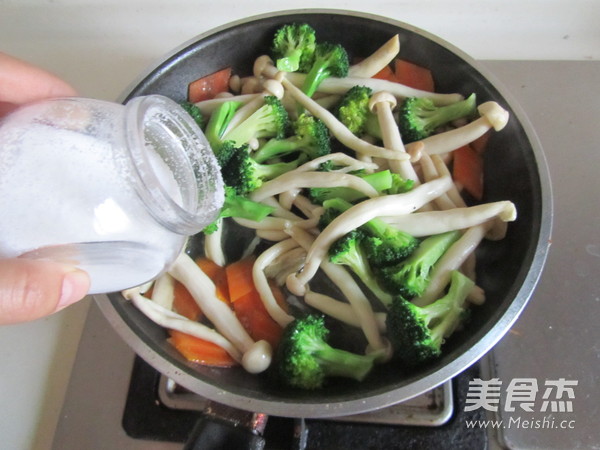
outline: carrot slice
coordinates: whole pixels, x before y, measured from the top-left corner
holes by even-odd
[[[434,82],[432,73],[429,69],[402,59],[396,59],[394,62],[394,68],[395,80],[397,82],[413,88],[431,92],[434,92]]]
[[[488,131],[478,138],[470,143],[469,146],[478,153],[481,154],[484,152],[488,142],[491,135],[491,131],[489,129]]]
[[[214,343],[174,330],[169,330],[170,336],[169,341],[187,360],[205,365],[220,367],[230,367],[237,364],[235,360],[223,349]]]
[[[183,284],[176,280],[174,286],[173,310],[177,313],[193,321],[199,321],[202,316],[202,312],[196,302]]]
[[[282,329],[278,323],[273,320],[267,311],[261,299],[259,293],[255,290],[252,291],[236,300],[233,304],[234,312],[250,336],[255,340],[265,340],[270,343],[275,349],[281,337]]]
[[[193,103],[214,98],[218,93],[229,91],[229,83],[232,72],[231,68],[226,68],[191,82],[188,86],[188,100]]]
[[[481,155],[468,145],[458,148],[453,153],[453,177],[457,185],[463,189],[476,200],[481,200],[483,196],[483,160]]]
[[[376,74],[371,78],[373,78],[396,82],[395,74],[390,66],[386,66]]]
[[[246,258],[227,265],[225,269],[229,293],[229,298],[231,303],[235,303],[240,298],[250,293],[255,290],[252,274],[252,269],[255,261],[254,258]]]
[[[216,289],[216,294],[218,298],[227,303],[229,303],[229,292],[226,269],[220,266],[208,258],[200,258],[196,260],[196,262],[203,272],[214,282]]]

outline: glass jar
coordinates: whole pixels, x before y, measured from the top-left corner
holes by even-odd
[[[183,249],[187,237],[197,233],[216,218],[224,197],[222,181],[218,164],[199,127],[184,109],[168,98],[161,96],[136,97],[125,105],[83,98],[52,99],[24,106],[4,118],[0,125],[0,256],[50,259],[75,265],[91,274],[91,294],[116,291],[145,283],[165,271]]]

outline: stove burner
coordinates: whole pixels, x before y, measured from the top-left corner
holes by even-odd
[[[346,417],[326,419],[298,419],[269,416],[264,429],[265,450],[276,449],[347,449],[361,442],[361,448],[417,449],[452,448],[471,448],[484,449],[488,446],[485,430],[470,430],[465,428],[465,419],[485,419],[480,410],[464,413],[464,404],[469,380],[478,376],[478,367],[473,367],[444,385],[408,401],[380,410]],[[202,412],[211,402],[189,391],[162,375],[136,356],[122,422],[124,430],[131,438],[173,442],[186,442],[195,425],[203,416]]]

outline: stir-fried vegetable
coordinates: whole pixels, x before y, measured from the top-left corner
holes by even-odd
[[[226,99],[193,100],[185,108],[198,119],[221,166],[226,187],[225,204],[217,221],[204,230],[206,257],[195,262],[184,253],[164,277],[156,280],[151,301],[137,289],[125,293],[151,319],[170,329],[170,341],[187,359],[219,367],[240,364],[252,374],[265,370],[271,362],[271,349],[280,347],[275,356],[282,382],[300,388],[312,389],[322,387],[330,377],[348,377],[363,381],[377,364],[400,362],[407,368],[441,355],[444,342],[460,324],[465,310],[485,300],[485,293],[476,283],[473,267],[474,251],[483,239],[502,239],[506,233],[506,223],[517,219],[515,206],[509,201],[473,204],[484,200],[482,154],[491,130],[500,131],[508,122],[508,112],[492,100],[477,106],[474,93],[434,93],[432,71],[400,58],[398,35],[356,64],[350,66],[347,51],[340,44],[323,42],[308,24],[288,24],[275,32],[270,55],[257,56],[252,77],[239,78],[226,69],[190,86],[190,93],[200,86],[220,85],[226,77],[232,92]],[[255,233],[253,245],[240,260],[227,261],[221,243],[222,224],[228,220]],[[325,341],[329,331],[317,311],[343,326],[360,328],[364,336],[364,352],[331,348]]]

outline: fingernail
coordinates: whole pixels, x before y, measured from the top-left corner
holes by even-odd
[[[90,282],[89,275],[85,272],[81,270],[74,270],[66,273],[63,279],[61,295],[57,306],[57,310],[62,309],[71,304],[76,302],[84,297],[89,292]]]

